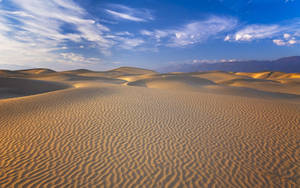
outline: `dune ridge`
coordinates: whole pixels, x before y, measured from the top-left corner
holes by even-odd
[[[66,85],[69,87],[37,95],[0,100],[0,187],[171,187],[298,187],[300,183],[300,146],[299,138],[300,110],[299,87],[297,74],[287,76],[281,75],[274,78],[251,75],[247,74],[219,72],[193,73],[178,73],[160,74],[150,71],[139,71],[127,67],[124,71],[93,72],[89,71],[47,72],[38,74],[34,71],[24,74],[18,78],[6,77],[1,73],[1,79],[12,79],[16,82],[32,81],[32,87],[43,87],[50,88],[49,83]],[[265,98],[263,94],[268,92],[264,87],[252,88],[244,83],[250,83],[270,85],[268,89],[278,93],[278,97]],[[286,86],[285,95],[293,93],[294,98],[282,96],[277,89]],[[281,83],[280,80],[292,80],[292,84]],[[250,90],[255,92],[256,97],[248,97]],[[0,88],[4,88],[6,82],[0,82]],[[242,85],[230,86],[237,83]]]

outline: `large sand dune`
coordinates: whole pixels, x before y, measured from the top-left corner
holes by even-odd
[[[0,187],[92,187],[97,185],[101,187],[300,187],[300,93],[299,74],[287,75],[283,73],[266,76],[271,73],[230,73],[222,72],[158,74],[152,71],[127,67],[105,72],[96,72],[81,70],[58,72],[42,69],[26,71],[0,71],[0,92],[5,91],[5,96],[0,101]],[[22,95],[15,95],[7,91],[8,87],[22,91]]]

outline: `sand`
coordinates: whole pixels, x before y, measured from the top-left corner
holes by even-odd
[[[289,75],[281,74],[275,78],[256,76],[246,73],[228,73],[222,72],[157,74],[151,71],[126,68],[117,71],[93,72],[80,70],[64,72],[41,71],[1,72],[0,88],[7,92],[0,102],[0,187],[178,187],[300,187],[300,87],[298,74]],[[14,79],[13,89],[25,91],[21,83],[30,82],[29,92],[14,96],[7,88],[5,79]],[[259,85],[257,89],[253,83],[262,83],[270,87],[266,89]],[[284,87],[279,93],[275,91]]]

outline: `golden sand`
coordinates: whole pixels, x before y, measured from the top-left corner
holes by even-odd
[[[298,74],[287,76],[272,77],[255,74],[228,73],[222,72],[156,74],[150,71],[127,68],[104,72],[70,71],[60,73],[49,71],[1,72],[0,92],[4,93],[0,102],[0,187],[92,187],[97,185],[103,187],[300,187],[300,87]],[[9,88],[4,83],[9,81],[12,83]],[[14,91],[21,91],[15,96]]]

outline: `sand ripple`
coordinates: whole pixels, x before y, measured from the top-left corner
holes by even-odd
[[[13,99],[1,100],[0,108],[0,187],[92,187],[96,185],[100,187],[272,187],[295,187],[300,186],[300,143],[299,139],[300,105],[278,100],[272,100],[192,92],[174,92],[174,90],[162,90],[139,87],[118,86],[106,84],[100,84],[57,91],[46,94]]]

